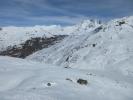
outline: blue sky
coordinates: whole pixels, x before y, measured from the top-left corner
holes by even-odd
[[[65,25],[74,24],[77,22],[78,22],[83,19],[92,18],[96,18],[106,20],[118,17],[128,16],[133,15],[133,0],[0,0],[0,26],[16,25],[17,26],[24,26],[41,25],[46,24],[44,25],[58,24]]]

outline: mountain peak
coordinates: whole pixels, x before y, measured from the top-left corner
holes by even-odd
[[[92,19],[88,19],[86,20],[82,20],[78,25],[83,28],[87,28],[85,27],[91,28],[101,25],[101,21],[99,20]]]
[[[129,16],[127,17],[119,18],[109,21],[108,24],[116,25],[117,27],[117,25],[121,26],[123,24],[133,24],[133,16]]]

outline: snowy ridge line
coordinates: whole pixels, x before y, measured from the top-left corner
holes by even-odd
[[[66,67],[70,67],[82,69],[103,69],[107,66],[112,66],[115,64],[120,62],[121,61],[125,61],[126,64],[129,61],[125,60],[131,57],[132,57],[133,48],[132,43],[133,45],[133,39],[132,41],[133,35],[133,28],[131,27],[133,24],[133,18],[132,16],[130,17],[126,17],[119,19],[117,19],[110,21],[106,24],[100,26],[89,32],[85,34],[79,35],[73,35],[69,36],[66,38],[61,42],[50,47],[37,52],[27,57],[27,59],[53,64]]]
[[[20,44],[31,38],[40,37],[47,37],[45,38],[53,37],[55,35],[68,35],[77,34],[75,35],[79,34],[89,32],[99,26],[101,24],[97,21],[90,20],[86,20],[76,25],[71,26],[67,26],[63,27],[59,25],[43,26],[35,25],[37,26],[31,27],[18,27],[12,26],[6,27],[2,27],[0,31],[0,50],[7,50],[5,49],[9,46],[12,46]]]
[[[47,48],[55,44],[60,42],[61,41],[66,37],[68,36],[66,35],[55,35],[53,36],[48,38],[44,37],[40,37],[32,38],[28,40],[27,40],[23,43],[18,45],[10,46],[5,50],[1,51],[0,54],[1,55],[6,56],[10,56],[14,57],[23,58],[28,57],[26,56],[30,55],[35,52],[44,48]]]
[[[92,27],[95,23],[79,25],[78,30],[76,27],[73,33],[65,38],[61,41],[47,48],[38,51],[29,56],[24,59],[15,58],[6,56],[0,56],[0,100],[133,100],[133,39],[133,22],[133,16],[129,17],[125,17],[120,19],[117,19],[110,21],[105,24],[96,25],[96,27]],[[30,42],[29,45],[34,44]],[[92,21],[88,21],[88,23]],[[2,38],[4,39],[4,35]],[[37,38],[36,37],[31,38]],[[17,40],[17,38],[14,39]]]

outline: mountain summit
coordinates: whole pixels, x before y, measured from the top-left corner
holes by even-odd
[[[57,25],[51,26],[20,27],[5,27],[1,28],[0,33],[0,42],[1,50],[0,54],[5,56],[0,56],[0,100],[133,100],[133,36],[133,17],[131,16],[112,20],[106,23],[102,23],[98,21],[94,20],[85,20],[81,22],[76,25],[63,27]],[[8,56],[14,56],[12,57],[6,57]],[[17,57],[19,58],[12,58]]]

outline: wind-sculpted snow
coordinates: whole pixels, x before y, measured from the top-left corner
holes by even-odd
[[[126,18],[118,19],[111,21],[104,25],[102,25],[91,32],[88,32],[88,34],[78,35],[72,35],[63,40],[62,42],[50,47],[51,48],[44,49],[35,53],[27,58],[32,60],[39,61],[47,63],[52,63],[56,65],[60,65],[65,67],[69,67],[85,69],[104,69],[112,67],[116,67],[116,65],[122,62],[123,62],[127,63],[127,65],[123,66],[125,68],[131,68],[130,64],[129,66],[128,63],[128,60],[126,59],[133,59],[133,45],[132,47],[133,41],[133,26],[133,17],[128,17]],[[133,70],[131,70],[129,71],[133,71]]]
[[[24,58],[39,50],[41,50],[41,49],[50,47],[50,46],[55,44],[59,42],[65,38],[66,37],[68,36],[64,35],[55,35],[53,36],[48,38],[42,37],[30,38],[32,39],[27,40],[23,43],[18,45],[10,46],[5,50],[0,52],[0,55],[7,56],[17,57],[20,58]]]
[[[106,70],[99,69],[89,70],[81,70],[77,69],[65,68],[57,66],[48,65],[43,63],[35,62],[19,59],[7,57],[2,57],[1,55],[0,60],[0,100],[132,100],[133,98],[133,76],[127,74],[129,74],[130,73],[125,73],[126,70],[131,71],[132,66],[130,70],[129,68],[123,69],[123,66],[125,66],[125,63],[117,64],[116,67],[112,67],[107,66]],[[131,66],[133,61],[130,59],[129,61]]]
[[[0,56],[0,100],[133,100],[133,48],[132,43],[133,45],[133,16],[130,17],[125,17],[120,19],[116,19],[104,24],[98,24],[93,21],[86,21],[75,26],[67,27],[70,33],[68,37],[64,38],[62,41],[42,50],[36,52],[29,56],[25,59],[20,59]],[[75,30],[70,32],[70,31],[71,29]]]
[[[78,34],[85,33],[90,31],[96,27],[98,27],[101,23],[98,21],[88,20],[84,20],[86,21],[81,21],[83,22],[76,24],[78,25],[68,26],[63,26],[65,27],[58,25],[45,26],[41,26],[37,25],[39,26],[29,27],[17,27],[13,26],[5,27],[0,28],[0,51],[5,50],[6,50],[8,46],[12,46],[21,44],[26,41],[30,39],[31,38],[42,37],[49,38],[54,36],[55,35],[67,35],[76,34],[74,33]]]

